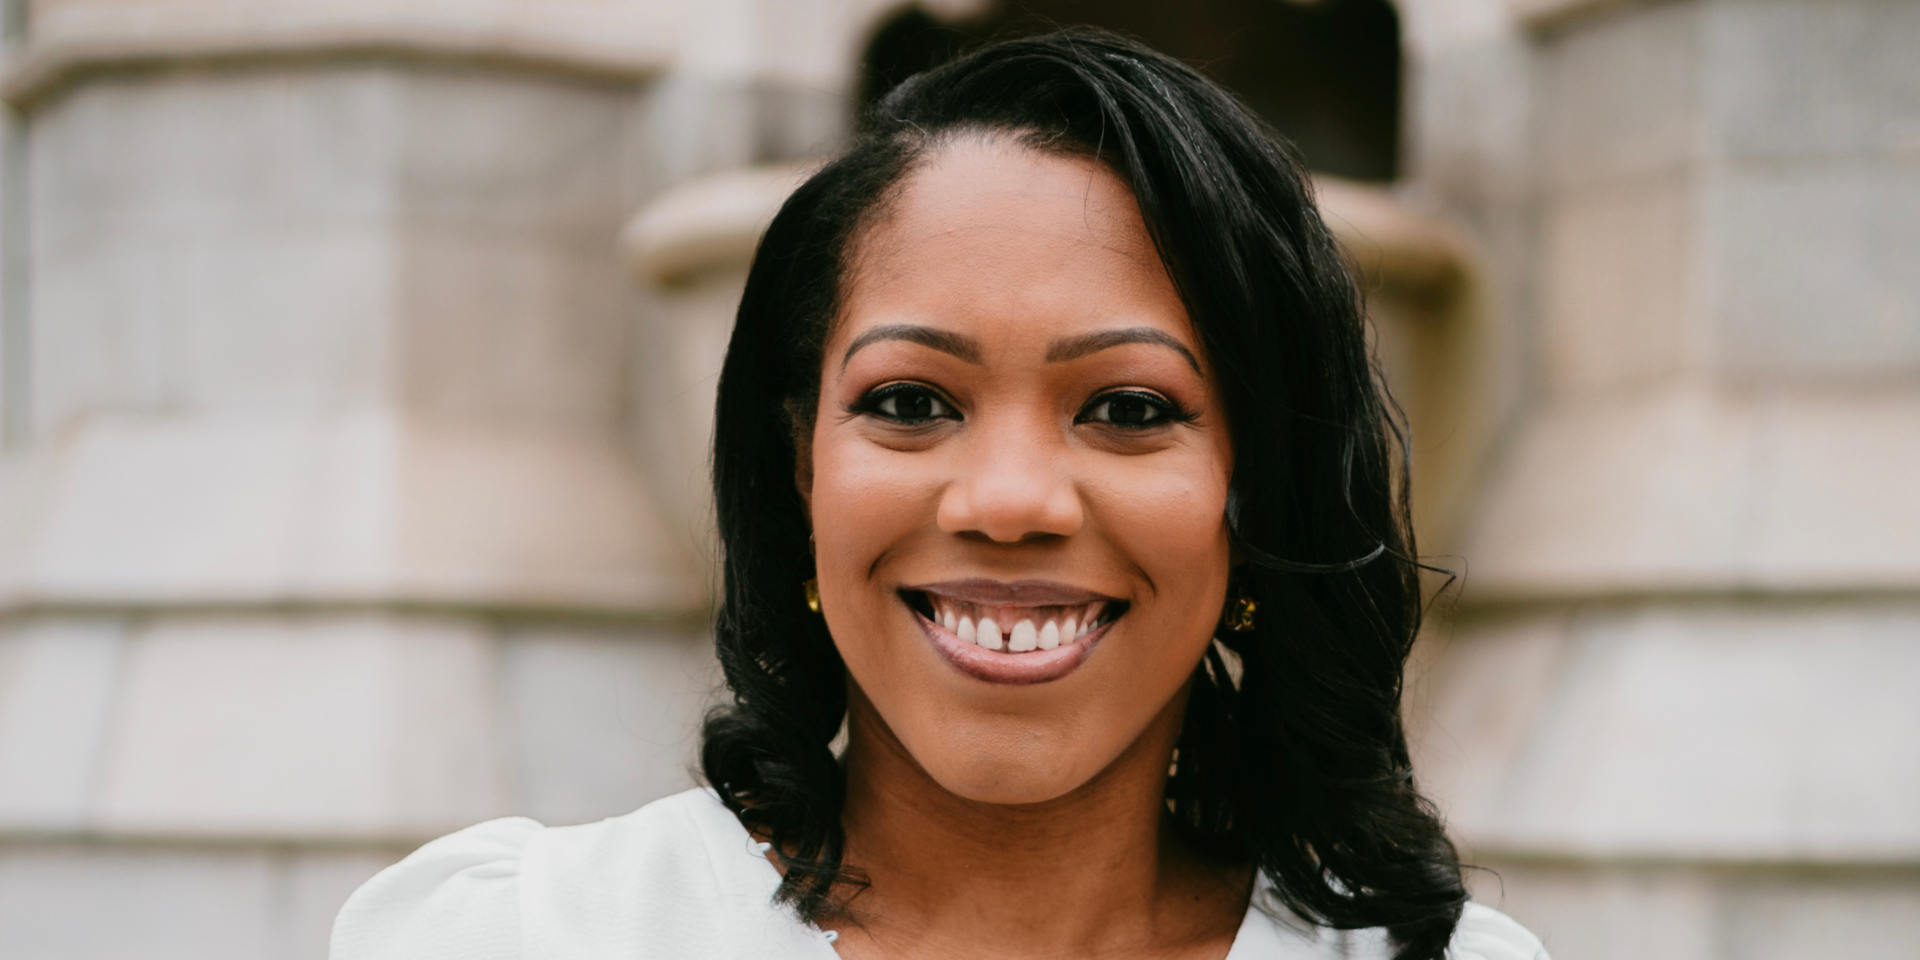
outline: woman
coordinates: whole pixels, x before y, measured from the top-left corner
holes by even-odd
[[[1136,957],[1253,960],[1346,956],[1515,960],[1543,956],[1537,941],[1503,915],[1468,903],[1455,853],[1412,781],[1399,711],[1401,672],[1422,611],[1392,410],[1371,375],[1357,291],[1293,157],[1242,105],[1194,70],[1127,40],[1075,30],[992,46],[910,81],[880,103],[855,146],[800,187],[768,229],[752,268],[720,384],[713,471],[727,579],[715,635],[734,702],[707,721],[702,761],[710,785],[595,825],[550,829],[521,818],[484,824],[432,843],[361,888],[336,924],[335,958]]]

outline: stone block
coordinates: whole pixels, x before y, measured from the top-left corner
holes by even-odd
[[[165,236],[186,228],[252,223],[355,222],[384,216],[394,209],[392,166],[400,127],[392,70],[378,67],[339,67],[321,70],[295,67],[230,71],[183,71],[166,74],[110,77],[80,87],[31,114],[31,155],[34,246],[37,254],[55,253],[78,238],[103,234]]]
[[[1799,163],[1734,165],[1715,181],[1706,198],[1705,245],[1714,252],[1709,297],[1715,351],[1721,364],[1738,375],[1836,379],[1909,377],[1920,371],[1920,158],[1900,163]]]
[[[394,76],[395,108],[402,118],[392,170],[396,208],[407,220],[496,233],[576,231],[593,235],[603,256],[611,253],[608,243],[629,210],[621,182],[624,126],[637,96],[634,86],[492,72],[404,70]]]
[[[1713,3],[1701,26],[1705,110],[1715,153],[1732,158],[1861,158],[1871,156],[1914,158],[1920,151],[1920,71],[1914,68],[1913,51],[1920,46],[1920,7],[1904,0],[1737,0]]]
[[[649,495],[647,478],[615,433],[493,430],[455,422],[411,423],[399,470],[401,510],[393,525],[399,588],[412,594],[459,602],[644,614],[680,614],[704,608],[707,571],[692,565]]]
[[[315,415],[376,405],[388,399],[394,377],[393,292],[395,271],[390,240],[373,224],[336,224],[293,229],[264,222],[100,234],[45,255],[38,267],[32,292],[33,378],[32,414],[37,432],[52,435],[90,412],[157,410]]]
[[[509,631],[502,652],[503,722],[512,756],[519,812],[554,824],[585,822],[630,811],[651,800],[694,785],[698,727],[706,708],[714,703],[721,681],[708,636],[672,628],[588,631],[574,628],[528,626]]]
[[[96,417],[70,439],[47,490],[39,492],[35,523],[12,531],[20,552],[11,576],[13,593],[57,601],[216,602],[314,593],[318,585],[364,595],[391,578],[397,440],[389,422],[376,418],[291,422],[265,418],[206,418],[158,421]]]
[[[273,857],[258,850],[192,850],[64,845],[0,845],[0,953],[19,960],[89,960],[96,958],[139,957],[145,960],[260,960],[279,957]]]
[[[1481,773],[1496,794],[1463,823],[1469,840],[1486,850],[1587,857],[1909,864],[1920,857],[1920,753],[1910,749],[1908,732],[1920,728],[1920,701],[1908,694],[1920,680],[1920,606],[1902,602],[1642,603],[1586,607],[1573,620],[1542,715],[1509,769]]]
[[[1404,27],[1412,32],[1426,19],[1437,33],[1452,25],[1469,31],[1468,36],[1422,43],[1409,36],[1405,67],[1413,77],[1404,90],[1410,100],[1405,117],[1404,178],[1419,183],[1421,191],[1469,208],[1491,198],[1511,202],[1528,199],[1534,180],[1537,148],[1530,97],[1513,95],[1513,91],[1529,89],[1534,67],[1531,47],[1497,17],[1421,16],[1411,7],[1402,11]]]
[[[475,408],[539,420],[616,420],[620,416],[627,286],[613,242],[631,205],[624,185],[626,130],[637,96],[632,86],[426,68],[327,65],[171,74],[144,82],[91,83],[32,115],[34,415],[38,431],[56,431],[74,417],[103,409],[285,411],[310,415],[416,399],[433,415]],[[492,347],[456,386],[453,361]]]
[[[1910,960],[1920,946],[1920,876],[1910,871],[1895,874],[1761,875],[1749,879],[1737,878],[1727,884],[1726,900],[1728,948],[1718,955],[1739,960],[1798,960],[1815,957],[1843,957],[1847,960]]]
[[[157,618],[130,638],[121,699],[114,714],[97,803],[96,830],[108,833],[198,837],[350,839],[363,842],[405,843],[499,815],[503,811],[492,700],[494,669],[490,637],[478,623],[458,618],[365,615],[229,616],[182,614]]]
[[[1698,158],[1701,54],[1701,2],[1644,5],[1595,17],[1543,41],[1537,49],[1538,86],[1533,100],[1542,183],[1551,189],[1620,176],[1638,176],[1671,171]]]
[[[415,224],[398,231],[400,328],[396,331],[400,402],[423,416],[540,428],[618,430],[624,411],[631,287],[611,241],[618,227],[610,222],[605,230],[538,235],[505,228]]]
[[[1758,451],[1756,471],[1764,478],[1761,507],[1750,528],[1752,581],[1774,589],[1809,588],[1834,591],[1871,589],[1910,590],[1920,582],[1920,499],[1913,494],[1920,483],[1920,394],[1898,390],[1813,394],[1767,403],[1764,414],[1766,442]]]
[[[1570,616],[1565,609],[1468,615],[1427,631],[1409,673],[1406,710],[1415,767],[1421,789],[1445,810],[1452,829],[1467,835],[1498,826],[1506,774],[1519,762],[1549,705],[1565,655]]]
[[[1643,383],[1672,376],[1695,364],[1700,336],[1696,320],[1697,226],[1688,178],[1680,175],[1610,181],[1556,194],[1545,204],[1541,279],[1544,308],[1544,361],[1551,390],[1576,391]]]
[[[1762,436],[1761,420],[1752,401],[1692,391],[1668,390],[1544,406],[1532,417],[1487,488],[1477,528],[1463,551],[1471,564],[1463,595],[1468,602],[1518,598],[1571,597],[1691,589],[1726,590],[1747,576],[1751,547],[1750,529],[1761,498],[1764,479],[1751,470]]]
[[[1920,467],[1920,399],[1910,391],[1891,389],[1783,390],[1761,396],[1686,390],[1648,391],[1636,397],[1591,397],[1546,405],[1523,431],[1491,483],[1465,552],[1472,564],[1465,595],[1470,601],[1731,590],[1911,590],[1920,585],[1920,520],[1910,492]]]
[[[12,623],[0,632],[0,829],[23,831],[75,830],[84,826],[114,702],[125,631],[124,622],[111,617],[47,617]]]

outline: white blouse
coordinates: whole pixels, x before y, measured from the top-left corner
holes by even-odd
[[[831,938],[771,902],[780,874],[711,790],[696,789],[656,801],[631,814],[587,825],[549,828],[527,818],[495,819],[433,841],[364,884],[343,907],[333,927],[331,960],[836,960]],[[1379,931],[1343,935],[1302,924],[1284,912],[1249,908],[1227,960],[1353,960],[1390,956]],[[1449,960],[1546,960],[1541,943],[1520,925],[1491,908],[1469,903],[1450,946]]]

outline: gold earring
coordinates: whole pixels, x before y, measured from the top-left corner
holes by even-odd
[[[817,579],[808,579],[804,585],[806,603],[809,610],[817,615],[821,610],[821,605]]]
[[[1230,604],[1225,620],[1226,629],[1231,632],[1242,633],[1251,631],[1254,627],[1257,603],[1249,597],[1241,595]]]

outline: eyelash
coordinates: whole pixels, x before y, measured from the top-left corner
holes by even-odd
[[[873,416],[896,423],[911,425],[922,425],[938,419],[958,419],[954,405],[932,388],[917,383],[901,382],[883,385],[869,392],[854,405],[853,412]],[[943,408],[943,412],[937,412],[925,417],[906,417],[882,409],[887,401],[915,395],[926,396],[936,408]]]
[[[1144,423],[1132,424],[1116,423],[1110,420],[1104,421],[1107,425],[1121,430],[1141,431],[1176,423],[1190,422],[1196,418],[1194,414],[1182,408],[1169,399],[1158,394],[1137,390],[1115,390],[1095,396],[1075,418],[1075,423],[1100,422],[1093,419],[1091,412],[1110,405],[1117,400],[1138,401],[1154,412],[1154,418]]]
[[[1075,417],[1075,424],[1101,422],[1111,427],[1128,431],[1141,431],[1173,423],[1191,422],[1197,417],[1167,398],[1154,393],[1136,390],[1116,390],[1100,394],[1089,401]],[[939,419],[961,419],[951,402],[932,388],[918,383],[903,382],[884,385],[869,392],[854,405],[852,412],[876,417],[903,425],[923,425]],[[1140,402],[1154,413],[1153,419],[1143,423],[1126,424],[1096,420],[1092,412],[1109,406],[1116,400]],[[935,411],[924,417],[907,417],[885,409],[888,401],[894,401],[897,410],[899,399],[911,396],[925,396]]]

